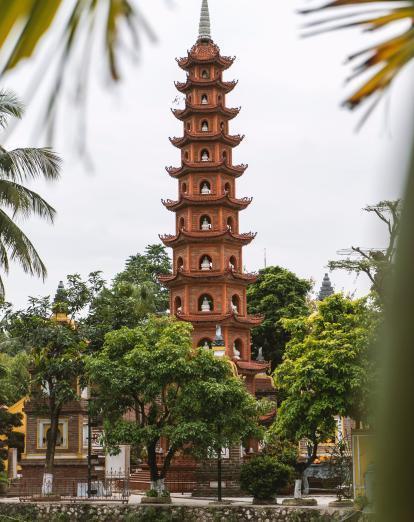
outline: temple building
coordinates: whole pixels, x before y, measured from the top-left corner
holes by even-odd
[[[210,19],[207,0],[203,0],[198,39],[186,57],[177,60],[179,67],[186,72],[185,82],[176,82],[176,89],[185,95],[185,109],[173,111],[175,117],[183,123],[183,137],[170,138],[171,143],[181,151],[181,164],[178,168],[168,167],[166,172],[178,182],[178,200],[163,200],[164,207],[175,214],[175,234],[160,236],[164,244],[173,250],[173,275],[160,277],[160,281],[170,290],[170,311],[179,319],[193,324],[193,346],[213,350],[217,356],[225,355],[233,361],[240,375],[245,376],[248,389],[255,394],[255,382],[263,377],[268,365],[265,361],[251,361],[251,329],[261,323],[262,317],[247,314],[246,287],[255,281],[256,277],[243,271],[243,247],[252,242],[257,234],[251,232],[243,233],[239,231],[239,213],[250,205],[252,198],[238,197],[236,180],[247,170],[247,165],[233,165],[232,157],[233,149],[239,145],[245,136],[230,134],[230,123],[238,114],[241,108],[227,108],[225,96],[234,89],[238,82],[224,80],[223,73],[232,66],[235,58],[221,55],[220,50],[211,38]]]

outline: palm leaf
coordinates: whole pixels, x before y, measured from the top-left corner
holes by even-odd
[[[375,107],[399,73],[414,57],[414,31],[413,27],[414,15],[414,0],[408,0],[335,0],[313,8],[301,11],[306,14],[326,12],[336,12],[336,8],[340,8],[340,14],[327,18],[318,19],[306,25],[307,31],[304,35],[311,35],[323,32],[356,27],[360,27],[365,31],[372,32],[391,27],[396,23],[403,21],[408,21],[408,27],[397,36],[393,36],[374,46],[349,56],[349,62],[355,63],[354,70],[349,80],[353,80],[372,71],[371,76],[360,85],[353,94],[346,99],[344,103],[349,109],[354,109],[369,99],[377,96],[368,113]],[[350,8],[344,11],[346,7]]]
[[[3,208],[7,208],[11,210],[14,216],[21,215],[25,218],[35,215],[41,218],[53,223],[56,212],[40,195],[19,184],[6,180],[0,180],[0,204]]]
[[[4,211],[0,209],[0,243],[2,244],[0,262],[6,250],[10,252],[10,258],[19,263],[25,272],[34,275],[45,278],[47,273],[45,266],[36,250],[28,238],[23,232]],[[8,263],[2,262],[3,269],[7,274],[8,268]]]
[[[21,118],[23,111],[23,105],[13,93],[9,91],[4,91],[0,90],[0,127],[5,127],[7,123],[8,116],[12,116],[17,118]]]
[[[61,160],[58,155],[49,148],[19,148],[11,151],[7,151],[0,146],[0,173],[2,170],[3,176],[15,181],[22,181],[35,179],[42,175],[48,180],[55,180],[59,178],[60,172]]]

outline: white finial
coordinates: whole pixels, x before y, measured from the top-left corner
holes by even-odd
[[[199,29],[199,40],[211,40],[211,31],[210,16],[209,11],[208,0],[203,0],[202,4],[200,20]]]

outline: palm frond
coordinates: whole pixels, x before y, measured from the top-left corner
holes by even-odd
[[[50,205],[37,193],[19,184],[6,180],[0,179],[0,205],[4,208],[10,209],[14,216],[21,215],[25,218],[35,215],[52,223],[56,212],[54,208]]]
[[[414,0],[336,0],[302,11],[305,14],[328,12],[335,12],[339,8],[340,12],[332,17],[318,19],[306,25],[307,31],[304,35],[312,35],[324,32],[359,27],[366,32],[374,32],[391,26],[402,21],[407,21],[407,27],[397,36],[392,36],[378,44],[349,56],[348,61],[355,64],[353,72],[348,80],[354,80],[363,75],[372,71],[372,75],[359,86],[354,93],[345,100],[344,104],[352,110],[371,98],[376,97],[368,113],[375,107],[399,73],[414,57],[414,31],[413,27],[414,15]]]
[[[28,238],[23,232],[4,211],[0,209],[0,243],[3,247],[0,247],[0,260],[3,269],[7,274],[8,270],[8,256],[6,264],[4,261],[4,252],[10,252],[10,259],[18,262],[26,273],[44,278],[46,277],[47,271],[45,266],[35,248]]]
[[[23,111],[23,106],[22,104],[13,92],[9,91],[0,90],[0,127],[5,128],[9,115],[17,118],[21,118]]]
[[[0,146],[0,172],[4,177],[18,182],[35,179],[41,176],[48,180],[54,180],[58,179],[60,175],[61,159],[51,148],[19,148],[11,151],[7,151]]]

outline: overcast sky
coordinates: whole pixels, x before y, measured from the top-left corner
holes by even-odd
[[[344,63],[346,55],[367,46],[372,40],[356,31],[304,39],[298,37],[303,20],[294,10],[301,4],[287,0],[210,0],[213,37],[225,55],[237,55],[237,61],[226,74],[227,79],[239,79],[239,85],[228,98],[228,106],[243,106],[240,116],[232,122],[231,132],[246,134],[246,139],[235,152],[234,163],[249,163],[249,169],[238,182],[238,196],[254,196],[253,204],[241,215],[241,231],[258,231],[257,239],[245,250],[246,269],[253,271],[263,267],[265,248],[268,263],[283,266],[306,278],[313,278],[319,288],[328,259],[335,259],[337,250],[354,245],[367,247],[383,245],[384,238],[382,225],[361,210],[366,204],[399,197],[407,153],[407,121],[412,112],[407,102],[412,98],[411,69],[405,70],[390,94],[388,110],[383,104],[360,133],[354,133],[359,117],[339,107],[348,91],[343,84],[349,69]],[[177,94],[172,81],[184,79],[184,72],[178,68],[174,57],[185,55],[196,39],[201,0],[152,0],[143,2],[147,19],[158,35],[158,44],[154,45],[144,38],[140,62],[123,61],[123,82],[116,88],[108,88],[101,54],[95,54],[88,112],[88,147],[94,163],[93,171],[87,171],[75,152],[76,121],[73,115],[71,92],[65,96],[66,109],[59,119],[57,149],[64,159],[63,179],[54,185],[36,185],[37,190],[59,211],[54,227],[36,220],[21,224],[45,259],[49,274],[45,283],[25,275],[15,265],[6,281],[7,299],[22,307],[28,295],[43,295],[54,292],[59,280],[69,273],[87,274],[100,269],[108,279],[121,270],[127,256],[143,251],[146,245],[157,242],[159,233],[171,233],[174,229],[174,217],[161,205],[160,198],[177,198],[177,185],[164,170],[165,165],[180,165],[179,151],[169,143],[168,137],[182,134],[181,124],[172,116],[170,109]],[[369,288],[364,279],[336,272],[331,276],[335,289],[362,294]],[[20,65],[5,85],[23,96],[27,89],[33,64]],[[34,122],[35,106],[29,112],[25,127],[19,126],[6,144],[10,147],[30,144],[29,126]],[[53,36],[42,43],[41,51],[53,46]]]

